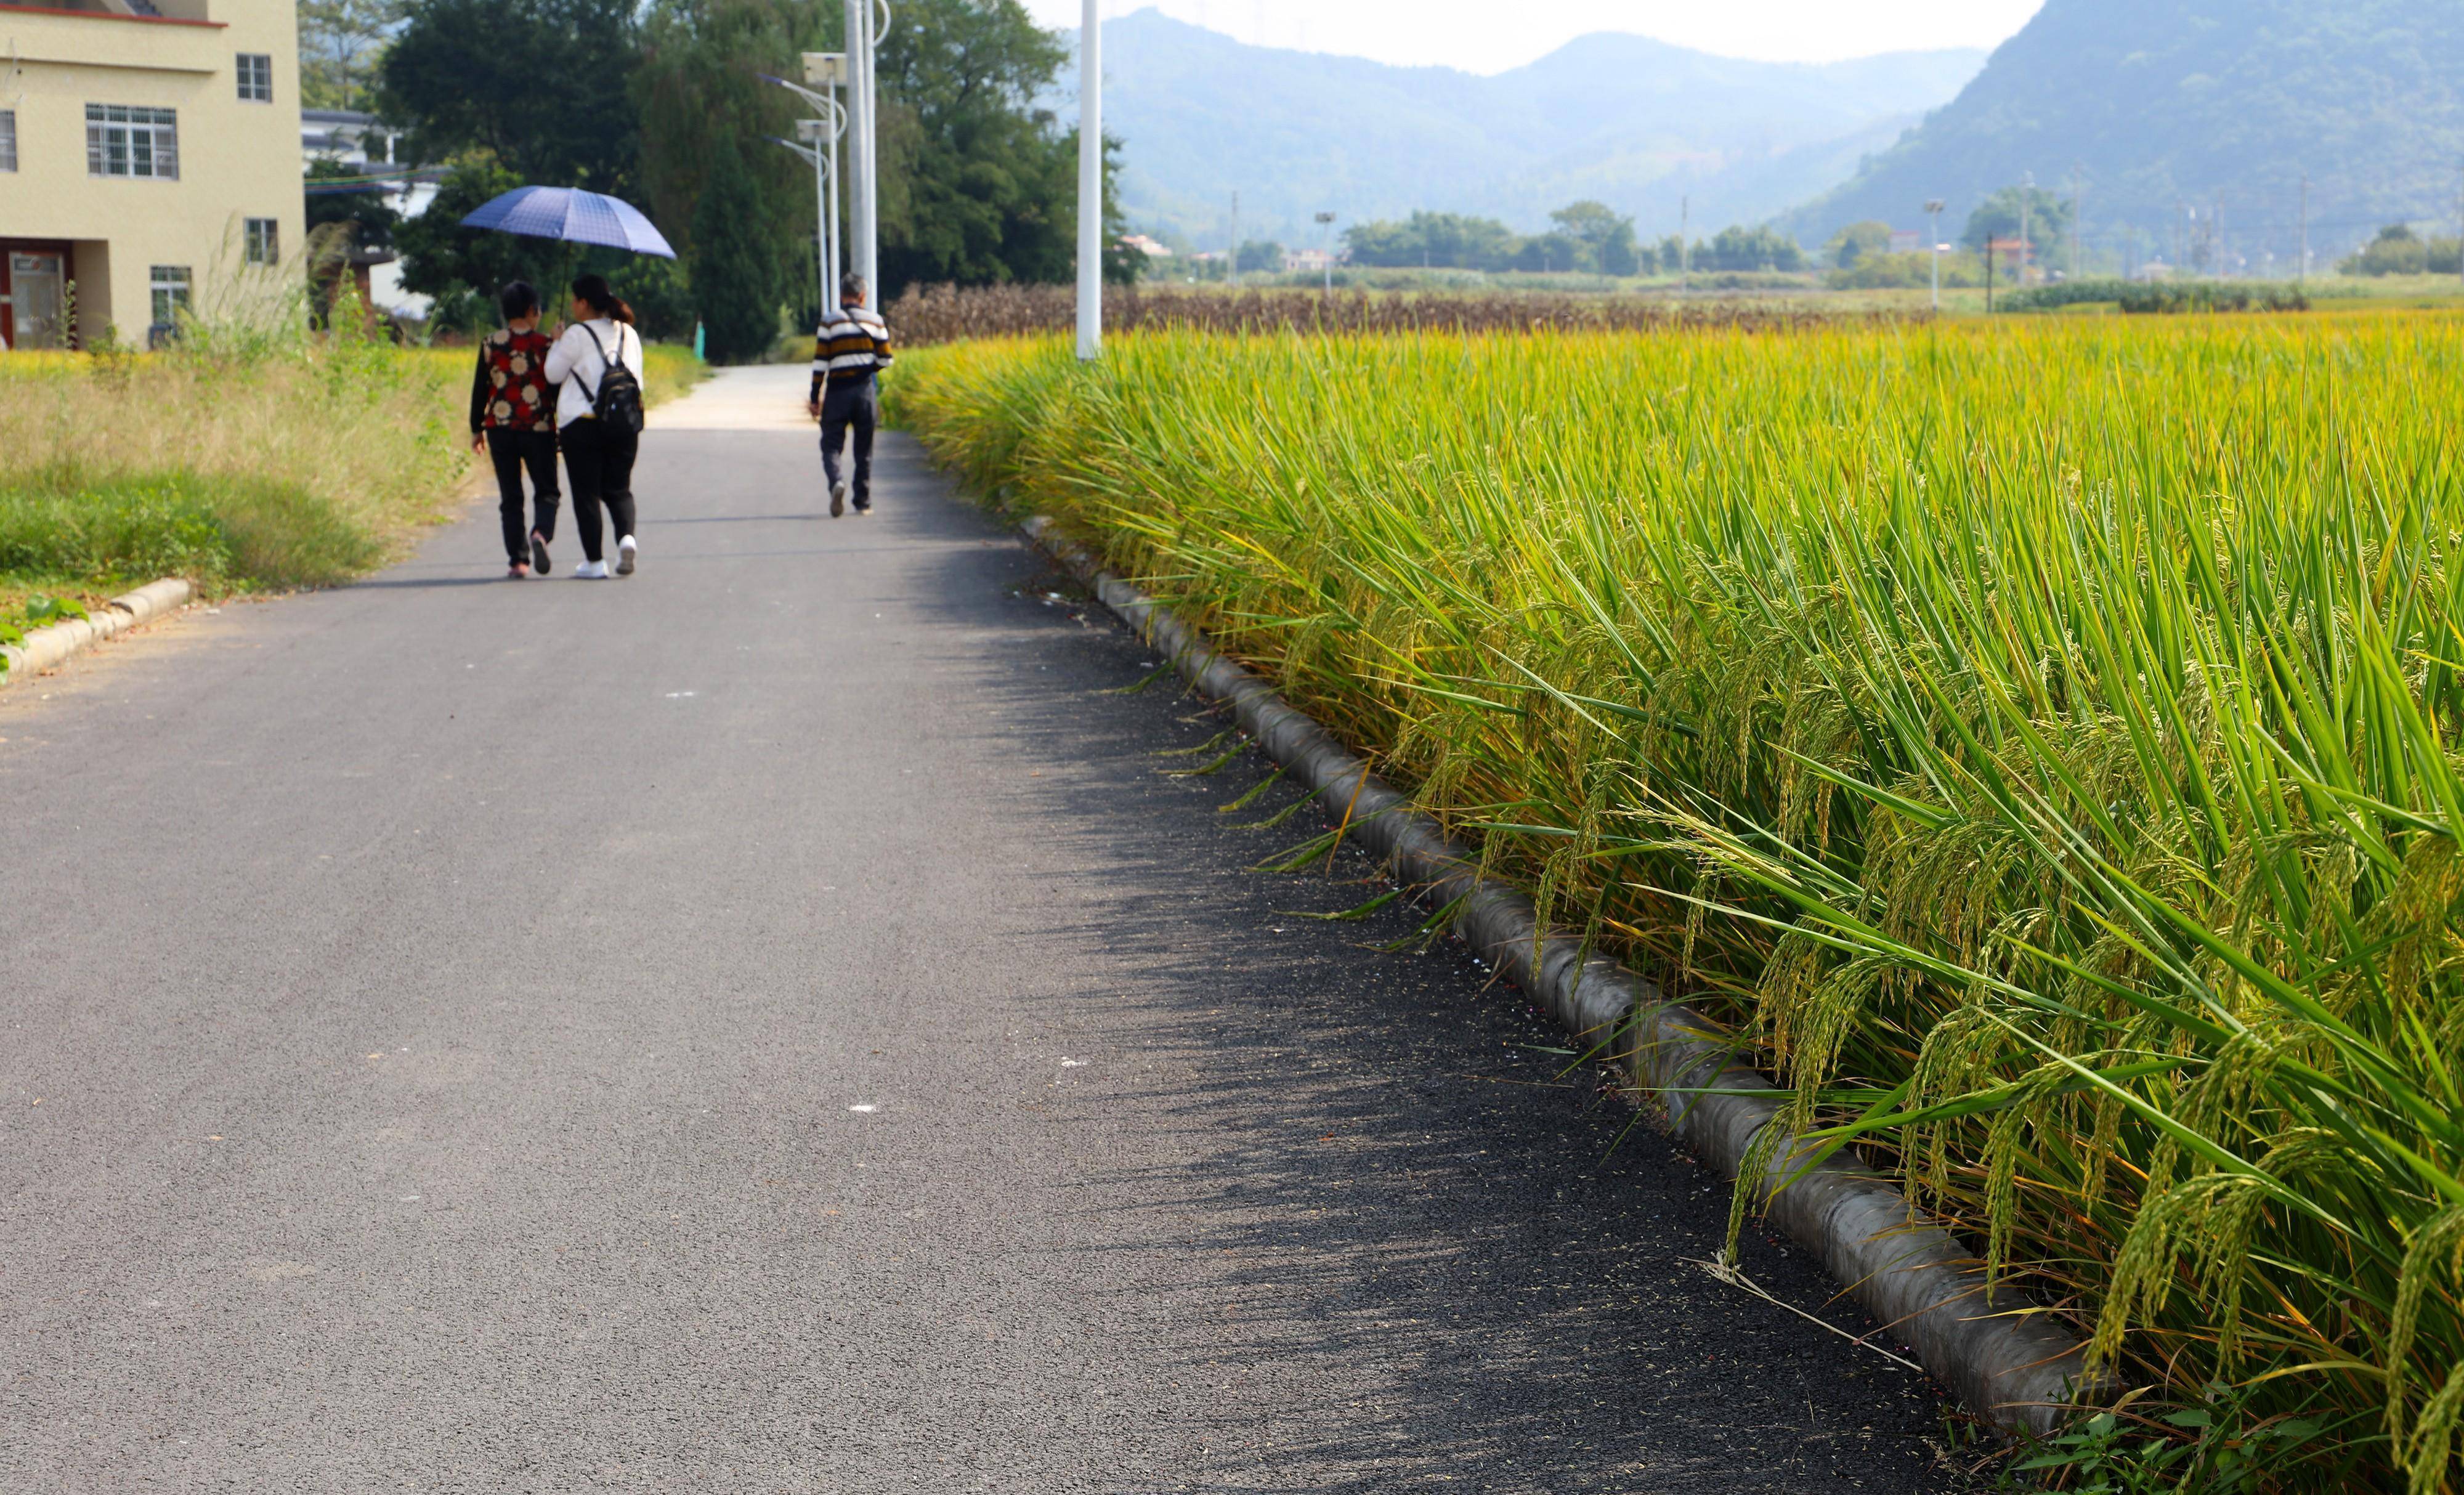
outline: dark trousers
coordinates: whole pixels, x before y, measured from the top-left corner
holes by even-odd
[[[617,539],[635,534],[635,506],[630,485],[640,433],[603,426],[596,418],[584,417],[563,426],[560,432],[578,532],[587,561],[603,560],[601,507],[604,502]]]
[[[876,384],[869,377],[861,382],[826,387],[822,404],[821,426],[821,449],[826,483],[834,489],[840,479],[840,457],[850,426],[854,432],[851,493],[855,507],[869,508],[871,455],[878,417]]]
[[[510,562],[527,563],[530,559],[529,535],[534,528],[543,539],[553,539],[561,498],[557,473],[557,441],[555,432],[491,428],[486,430],[487,447],[499,489],[502,537]],[[526,526],[521,476],[526,467],[531,479],[537,518]]]

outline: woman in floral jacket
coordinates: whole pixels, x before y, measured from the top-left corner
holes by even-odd
[[[499,299],[507,326],[487,336],[479,347],[469,410],[473,451],[485,451],[492,461],[500,491],[500,519],[511,579],[550,572],[549,542],[553,538],[561,497],[557,474],[556,406],[543,370],[551,340],[539,330],[540,299],[532,286],[518,279],[503,287]],[[535,522],[525,530],[521,473],[527,467],[534,490]]]

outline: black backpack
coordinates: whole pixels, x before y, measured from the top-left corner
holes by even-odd
[[[638,433],[644,428],[644,410],[641,385],[633,373],[621,360],[626,329],[622,323],[617,325],[616,353],[612,357],[605,347],[601,347],[604,373],[593,395],[592,413],[605,429],[614,429]],[[595,333],[591,339],[597,347]]]

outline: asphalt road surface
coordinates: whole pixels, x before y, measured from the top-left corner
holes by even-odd
[[[1166,687],[1119,695],[1155,658],[932,472],[910,441],[886,438],[876,516],[828,519],[796,370],[747,370],[659,413],[644,441],[640,574],[583,584],[568,531],[549,581],[502,582],[491,503],[434,534],[414,559],[349,589],[187,615],[0,695],[0,1491],[1906,1491],[1951,1483],[1940,1402],[1922,1378],[1688,1265],[1719,1245],[1727,1191],[1557,1054],[1562,1039],[1457,953],[1381,954],[1414,920],[1305,921],[1368,896],[1363,863],[1294,879],[1243,870],[1313,827],[1243,828],[1294,798],[1281,783],[1241,813],[1218,810],[1269,772],[1253,755],[1210,777],[1165,777],[1222,724]],[[1802,1258],[1757,1240],[1748,1268],[1787,1301],[1863,1333]]]

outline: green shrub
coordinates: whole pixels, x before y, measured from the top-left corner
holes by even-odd
[[[2013,291],[1998,299],[1998,310],[2016,313],[2047,311],[2085,304],[2113,304],[2125,313],[2138,315],[2227,312],[2294,312],[2309,310],[2309,298],[2300,288],[2284,284],[2215,282],[2139,282],[2108,277],[2073,280]]]
[[[145,579],[183,574],[209,582],[224,580],[231,568],[231,542],[206,493],[220,482],[177,474],[89,483],[71,471],[57,471],[14,480],[0,490],[0,573]]]

